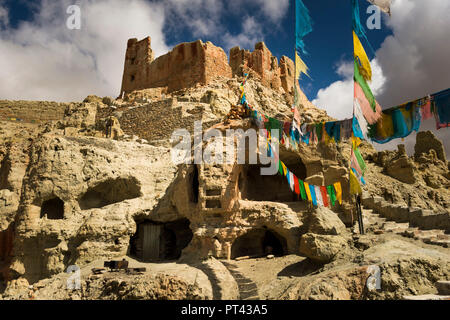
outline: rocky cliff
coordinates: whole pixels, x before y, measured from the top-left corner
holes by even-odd
[[[115,99],[89,96],[82,102],[60,104],[29,102],[1,102],[0,159],[0,288],[4,298],[114,298],[188,299],[245,298],[248,291],[239,279],[249,279],[252,295],[270,298],[355,298],[397,298],[408,291],[405,284],[394,279],[401,277],[398,264],[412,273],[415,267],[426,275],[427,281],[420,283],[411,274],[405,278],[417,293],[430,293],[437,277],[448,277],[449,244],[447,223],[450,205],[449,164],[442,156],[442,144],[430,134],[418,135],[416,155],[409,158],[401,147],[398,152],[377,152],[367,144],[361,148],[368,164],[365,204],[375,211],[377,202],[384,209],[377,213],[364,212],[368,219],[376,214],[387,215],[389,219],[397,219],[391,212],[398,212],[410,233],[417,237],[410,246],[401,234],[387,236],[374,225],[366,238],[351,237],[357,216],[349,193],[347,161],[351,149],[348,140],[337,144],[301,145],[298,152],[281,147],[279,156],[300,179],[319,185],[342,182],[344,203],[333,208],[313,208],[295,198],[285,181],[279,176],[260,176],[260,165],[224,164],[174,164],[171,159],[172,131],[182,127],[192,133],[195,120],[202,120],[204,132],[212,128],[219,130],[255,128],[250,120],[242,117],[230,120],[227,113],[238,102],[243,71],[250,73],[246,88],[247,101],[256,109],[280,120],[292,119],[292,62],[283,56],[279,63],[262,42],[256,45],[254,52],[232,48],[229,63],[223,50],[201,41],[177,46],[172,52],[154,60],[149,40],[129,40],[124,75],[123,98]],[[119,282],[109,276],[92,277],[89,267],[102,267],[103,260],[124,258],[163,275],[155,277],[147,275],[125,276]],[[67,268],[74,265],[82,268],[83,291],[76,294],[52,294],[48,288],[61,288]],[[385,293],[364,294],[367,266],[374,263],[383,268]],[[325,112],[314,107],[301,92],[300,115],[305,123],[331,120]],[[423,228],[436,231],[429,252],[416,261],[413,251],[424,246],[418,232]],[[235,260],[244,257],[265,257],[257,262],[263,271],[268,266],[268,278]],[[393,254],[382,256],[386,248],[400,248],[411,255],[403,262],[396,262]],[[162,269],[152,262],[156,260],[167,262]],[[49,107],[51,119],[41,117]],[[213,146],[214,141],[205,141],[204,149]],[[350,283],[354,284],[353,289],[343,288]],[[439,254],[443,261],[433,259]],[[130,289],[118,291],[118,286]]]

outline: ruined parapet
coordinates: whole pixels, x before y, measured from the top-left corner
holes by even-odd
[[[272,55],[270,51],[266,46],[264,42],[260,42],[256,44],[253,52],[235,47],[230,50],[230,65],[234,76],[242,76],[244,73],[253,72],[259,76],[262,84],[275,90],[279,90],[282,87],[286,93],[293,93],[294,73],[294,62],[287,57],[283,56],[280,60],[280,64],[278,64],[278,59]]]
[[[153,52],[151,48],[151,39],[148,37],[143,40],[131,39],[128,42],[121,91],[121,97],[125,94],[138,90],[152,88],[167,88],[167,92],[171,92],[186,88],[192,87],[197,84],[206,85],[214,79],[220,76],[231,78],[231,69],[228,64],[226,55],[223,49],[215,46],[210,42],[204,43],[200,40],[189,43],[182,43],[176,46],[173,50],[166,54],[161,56],[154,60]]]
[[[45,101],[24,101],[22,100],[18,101],[0,100],[0,120],[8,120],[31,123],[35,122],[38,123],[49,121],[63,120],[65,110],[70,103],[65,103]]]
[[[386,163],[384,169],[387,174],[388,175],[404,183],[413,184],[417,181],[417,177],[415,171],[415,166],[414,162],[410,159],[406,153],[404,145],[400,144],[398,147],[398,151],[396,156],[391,160]]]
[[[445,152],[444,147],[441,141],[435,137],[435,136],[430,130],[425,132],[418,132],[416,138],[416,143],[414,149],[415,153],[414,156],[417,161],[423,154],[427,155],[432,150],[436,151],[437,158],[445,163],[447,161]]]

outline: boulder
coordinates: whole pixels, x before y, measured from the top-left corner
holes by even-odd
[[[321,235],[310,233],[308,233],[303,235],[300,242],[300,246],[299,250],[301,254],[317,262],[322,263],[328,263],[332,261],[336,256],[339,253],[347,248],[347,242],[344,238],[340,236],[328,235]]]
[[[344,224],[340,219],[336,213],[325,207],[318,207],[311,214],[308,219],[308,232],[317,234],[326,235],[340,235],[346,232],[346,228]]]

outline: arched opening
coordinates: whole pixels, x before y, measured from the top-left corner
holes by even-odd
[[[261,175],[261,165],[246,165],[243,171],[243,179],[238,183],[240,186],[241,198],[252,201],[262,201],[285,202],[295,201],[297,198],[295,194],[291,190],[285,178],[279,174],[273,175]]]
[[[285,254],[287,250],[287,243],[284,237],[281,236],[275,232],[264,228],[253,229],[236,239],[233,243],[231,250],[231,258],[233,259],[244,256],[261,256],[271,254],[277,256],[281,256]]]
[[[138,181],[133,177],[129,178],[124,178],[110,179],[99,184],[94,187],[88,189],[86,193],[81,196],[78,201],[81,210],[86,210],[94,208],[101,208],[108,205],[124,201],[124,200],[136,198],[141,196],[140,186]]]
[[[293,174],[297,176],[298,179],[305,180],[307,176],[307,172],[306,167],[298,153],[286,150],[280,150],[280,158]]]
[[[199,173],[197,165],[194,165],[193,168],[192,172],[190,173],[189,182],[190,188],[189,193],[190,201],[193,203],[198,203],[199,193]]]
[[[241,193],[241,198],[252,201],[262,201],[285,202],[299,201],[299,197],[292,191],[286,178],[286,177],[278,173],[278,166],[277,169],[277,173],[273,175],[262,175],[261,170],[262,166],[258,164],[252,165],[244,165],[238,179],[238,187]],[[307,176],[307,170],[301,158],[295,153],[288,151],[280,152],[280,158],[286,166],[298,179],[305,180]]]
[[[189,227],[190,223],[188,219],[181,219],[176,221],[165,223],[158,223],[147,220],[142,221],[137,223],[137,232],[130,238],[130,245],[129,254],[143,261],[177,260],[181,255],[182,251],[190,242],[192,240],[193,234]]]
[[[48,219],[56,220],[65,218],[64,217],[64,202],[60,199],[57,197],[43,202],[42,206],[41,207],[40,218],[42,218],[46,215]]]

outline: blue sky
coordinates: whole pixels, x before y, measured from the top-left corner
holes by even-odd
[[[120,90],[126,44],[129,38],[142,39],[147,36],[152,37],[152,48],[156,56],[164,54],[178,43],[203,39],[223,48],[227,54],[233,45],[252,50],[257,42],[264,41],[275,56],[285,55],[294,58],[294,0],[55,0],[26,1],[22,0],[0,0],[0,78],[5,79],[0,87],[0,99],[28,100],[80,101],[90,94],[116,97]],[[448,33],[450,29],[450,1],[436,0],[392,0],[392,17],[384,16],[381,30],[366,30],[369,40],[375,50],[375,54],[365,47],[372,64],[373,78],[371,88],[382,107],[387,108],[443,90],[450,87],[450,44]],[[353,97],[353,74],[350,0],[303,0],[313,19],[313,31],[304,38],[308,55],[302,57],[310,69],[311,79],[302,77],[300,84],[308,98],[317,106],[336,119],[351,117]],[[66,27],[67,7],[74,4],[80,5],[82,25],[81,30],[70,30]],[[367,18],[366,9],[369,4],[366,0],[359,0],[363,25]],[[448,134],[443,140],[450,144]],[[431,122],[427,128],[434,127]]]
[[[336,72],[338,62],[352,60],[353,48],[351,8],[351,1],[315,0],[305,0],[304,3],[307,7],[313,20],[313,31],[305,37],[306,48],[308,52],[308,56],[301,56],[310,69],[310,73],[311,79],[305,76],[302,76],[300,83],[303,90],[310,100],[315,100],[318,90],[325,87],[341,78]],[[387,36],[393,32],[382,22],[382,28],[371,30],[366,29],[368,38],[375,52]],[[366,9],[371,4],[364,0],[360,2],[361,21],[365,21],[370,15],[366,13]],[[366,52],[371,60],[375,57],[373,53],[367,46]],[[363,45],[368,46],[364,41]]]
[[[208,10],[197,12],[197,16],[183,8],[173,7],[165,12],[169,16],[164,22],[163,31],[166,45],[170,48],[181,42],[195,41],[200,38],[204,41],[211,41],[215,44],[224,47],[227,54],[232,42],[233,36],[238,37],[243,31],[243,24],[245,20],[255,21],[257,30],[249,38],[255,41],[265,41],[272,53],[279,58],[284,54],[293,59],[295,17],[293,0],[285,0],[286,4],[282,10],[283,4],[277,6],[281,12],[278,19],[272,19],[260,11],[261,3],[256,1],[231,2],[230,6],[224,2],[219,14],[213,14],[215,28],[220,26],[220,32],[199,32],[184,23],[184,19],[191,13],[193,19],[202,20],[208,17]],[[318,90],[339,79],[336,69],[337,64],[340,59],[350,59],[352,47],[350,5],[350,1],[320,0],[305,0],[305,4],[309,9],[314,22],[314,31],[305,38],[309,55],[303,58],[310,68],[311,79],[304,77],[301,81],[301,85],[307,96],[312,100],[316,97]],[[39,14],[40,6],[33,2],[21,0],[5,0],[4,5],[9,11],[9,29],[18,29],[23,22],[33,22],[34,14]],[[374,48],[378,48],[390,30],[385,27],[381,31],[369,31],[369,37]],[[251,44],[247,41],[236,41],[236,45],[240,45],[248,49],[252,49],[255,43]],[[364,13],[366,8],[369,4],[365,1],[361,1],[361,12]],[[221,36],[225,33],[229,33],[232,38],[227,41]],[[83,1],[74,1],[79,4],[83,10]],[[147,1],[156,4],[161,1]],[[148,35],[152,36],[150,30]]]
[[[119,92],[127,38],[135,37],[141,39],[150,34],[154,51],[157,56],[165,53],[178,43],[202,39],[224,48],[226,53],[235,45],[251,50],[257,41],[264,41],[275,56],[286,55],[293,59],[295,17],[293,0],[106,0],[43,0],[37,1],[15,0],[0,0],[0,62],[0,75],[11,80],[0,89],[0,97],[14,99],[81,100],[89,94],[116,96]],[[450,1],[394,0],[392,18],[383,15],[382,30],[367,30],[368,38],[377,54],[366,48],[369,58],[373,59],[374,78],[372,89],[382,105],[388,107],[448,88],[450,81],[450,49],[447,32],[450,28]],[[351,0],[303,0],[313,18],[313,32],[304,37],[308,54],[302,57],[310,69],[311,79],[304,76],[300,81],[301,87],[309,99],[338,119],[347,117],[352,103],[351,74],[352,66]],[[81,7],[82,29],[73,31],[65,29],[66,8],[74,3]],[[369,4],[366,0],[359,0],[362,22],[369,16],[365,11]],[[26,84],[27,91],[16,90]],[[38,73],[47,75],[43,80]]]

